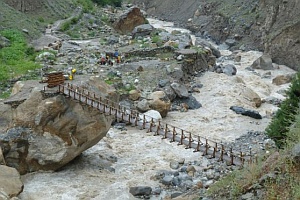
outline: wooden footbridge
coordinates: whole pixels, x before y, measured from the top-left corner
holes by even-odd
[[[104,98],[98,97],[95,94],[74,85],[68,83],[67,85],[58,85],[58,92],[67,96],[79,102],[83,103],[96,109],[100,112],[107,115],[114,115],[117,120],[125,122],[140,129],[145,129],[149,132],[153,132],[157,136],[162,136],[162,139],[170,139],[170,142],[178,142],[178,145],[183,145],[188,149],[192,148],[196,152],[202,152],[202,156],[208,156],[211,158],[216,158],[220,161],[223,161],[230,165],[236,165],[241,166],[246,163],[250,163],[256,160],[254,156],[251,151],[246,153],[238,151],[236,151],[231,147],[226,147],[225,145],[191,133],[182,129],[169,124],[163,124],[161,121],[121,106],[117,103]]]

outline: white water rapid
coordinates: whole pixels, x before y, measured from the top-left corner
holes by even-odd
[[[18,197],[23,200],[125,200],[136,199],[129,192],[130,186],[142,186],[159,187],[160,183],[152,179],[158,170],[170,169],[170,162],[174,160],[185,159],[185,162],[201,160],[204,167],[206,159],[201,157],[199,153],[192,153],[192,150],[177,145],[145,131],[127,127],[127,132],[111,128],[107,136],[96,145],[86,151],[76,160],[57,172],[36,172],[21,176],[24,183],[24,190]],[[229,63],[235,64],[237,71],[237,76],[230,76],[209,72],[195,80],[204,85],[200,92],[192,95],[203,105],[199,109],[186,112],[170,112],[164,121],[176,126],[215,140],[231,141],[244,134],[249,130],[264,130],[270,120],[267,116],[269,112],[276,111],[276,106],[269,104],[264,104],[256,110],[264,117],[261,121],[239,115],[228,109],[232,105],[236,105],[251,108],[247,99],[240,95],[241,90],[248,87],[258,93],[262,99],[271,96],[281,99],[285,98],[277,91],[287,88],[288,84],[280,86],[272,85],[272,78],[263,78],[245,69],[251,65],[254,60],[261,56],[261,52],[252,51],[248,52],[240,52],[241,62],[237,63],[232,60],[224,60],[224,64]],[[148,21],[155,27],[165,28],[169,31],[174,30],[173,24],[152,19]],[[270,73],[272,77],[281,74],[294,73],[294,71],[284,66],[274,64],[277,68]],[[152,200],[164,199],[164,191],[160,196],[151,196]],[[223,56],[229,56],[232,52],[225,50],[221,52]],[[267,71],[256,70],[262,75]],[[187,30],[175,28],[179,31],[190,32]]]

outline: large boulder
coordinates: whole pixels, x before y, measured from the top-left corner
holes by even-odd
[[[149,95],[149,107],[154,110],[158,111],[161,115],[162,117],[166,117],[168,112],[169,112],[171,106],[171,102],[168,97],[165,93],[166,92],[160,91],[155,91]]]
[[[0,117],[0,133],[4,131],[9,126],[12,121],[12,111],[11,106],[7,105],[2,102],[0,102],[0,114],[1,112]]]
[[[255,60],[251,66],[253,69],[257,69],[270,70],[274,69],[272,64],[272,60],[270,56],[271,55],[265,54],[263,55],[256,60]]]
[[[154,29],[154,27],[152,25],[148,24],[141,24],[143,25],[136,26],[132,32],[132,34],[133,38],[141,36],[142,37],[147,36],[145,35],[150,35],[151,33]]]
[[[24,186],[21,180],[20,174],[19,174],[17,170],[11,167],[0,165],[0,199],[4,200],[8,199],[7,200],[17,196],[23,191]]]
[[[182,98],[188,98],[189,96],[189,94],[187,88],[186,89],[185,85],[178,83],[175,82],[171,84],[171,88],[173,89],[177,96],[177,97]]]
[[[146,19],[144,15],[138,7],[133,7],[129,9],[119,17],[113,25],[113,26],[118,32],[122,34],[126,34],[131,33],[136,26],[141,25],[146,23]]]
[[[261,106],[262,102],[262,101],[259,95],[251,89],[247,87],[246,87],[242,89],[241,94],[246,100],[251,101],[249,102],[253,105],[252,106],[257,108]]]
[[[77,102],[63,95],[58,94],[51,97],[42,92],[35,89],[30,94],[27,99],[14,110],[14,126],[8,127],[7,131],[0,133],[0,147],[2,148],[5,160],[7,165],[14,167],[22,174],[29,172],[40,170],[56,170],[65,165],[79,155],[85,150],[91,147],[100,141],[106,134],[110,127],[114,117],[101,114],[98,110],[83,104]],[[119,97],[113,88],[104,82],[98,77],[93,77],[86,81],[81,81],[79,86],[83,87],[101,97],[110,99],[111,101],[118,102]]]
[[[294,74],[289,74],[285,75],[279,75],[275,77],[272,81],[273,84],[278,85],[282,85],[288,83],[290,83],[292,80],[294,76]]]
[[[210,51],[199,51],[192,49],[181,49],[177,51],[175,51],[175,55],[177,58],[180,54],[181,55],[183,56],[182,67],[181,65],[181,70],[183,73],[181,80],[185,82],[188,81],[192,80],[194,76],[200,73],[208,70],[208,62],[210,59],[209,57],[213,56]],[[215,65],[215,63],[211,63],[211,65]]]

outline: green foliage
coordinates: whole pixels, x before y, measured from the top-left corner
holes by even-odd
[[[71,25],[71,21],[68,20],[66,21],[61,25],[60,30],[62,31],[66,31],[70,29]]]
[[[88,13],[93,11],[94,9],[94,5],[92,0],[77,0],[77,3],[81,5],[83,9],[83,12]]]
[[[300,98],[300,73],[297,73],[296,77],[294,78],[288,91],[287,92],[287,97],[282,103],[280,106],[279,110],[277,111],[275,116],[269,125],[266,130],[266,134],[275,141],[277,146],[280,147],[285,143],[286,135],[286,134],[289,130],[290,125],[295,122],[295,115],[296,115],[299,108]]]
[[[33,70],[39,67],[41,67],[40,66],[33,62],[32,59],[33,58],[35,53],[32,47],[28,47],[24,36],[21,31],[13,30],[7,30],[1,31],[0,34],[10,40],[11,44],[9,47],[5,47],[1,49],[0,50],[0,69],[1,67],[0,76],[0,82],[5,81],[16,76],[18,76],[25,73],[29,70]]]
[[[103,6],[107,5],[111,5],[117,7],[121,7],[122,3],[122,0],[91,0],[94,2],[98,4],[99,5]]]
[[[159,35],[155,35],[151,38],[153,43],[157,43],[161,42],[161,39]]]
[[[11,91],[5,91],[1,93],[0,94],[0,99],[5,99],[9,97],[11,93]]]

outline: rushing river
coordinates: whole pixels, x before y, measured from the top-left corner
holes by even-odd
[[[82,153],[81,156],[57,172],[36,172],[21,176],[24,183],[24,190],[19,197],[23,200],[86,200],[92,199],[101,200],[127,200],[136,199],[129,192],[129,188],[133,186],[149,186],[153,188],[159,187],[160,183],[152,179],[158,170],[170,169],[170,162],[174,160],[185,159],[186,162],[197,160],[201,160],[201,164],[205,165],[207,159],[201,157],[199,153],[192,153],[192,150],[185,150],[175,144],[154,136],[150,133],[129,127],[126,132],[111,128],[107,136],[96,145]],[[181,113],[171,112],[166,121],[184,129],[199,132],[206,130],[205,134],[210,133],[213,139],[232,140],[249,130],[263,130],[271,119],[265,118],[258,123],[251,119],[239,117],[227,108],[234,103],[241,104],[247,100],[240,97],[239,91],[247,85],[257,91],[263,98],[276,93],[281,88],[272,86],[271,80],[262,80],[267,82],[263,82],[254,74],[250,77],[245,69],[257,58],[261,55],[261,52],[243,52],[241,61],[237,66],[239,75],[247,84],[238,83],[237,78],[211,72],[203,76],[200,81],[204,86],[196,97],[201,103],[203,107],[198,110],[189,111],[185,113]],[[157,28],[163,28],[170,32],[174,30],[180,31],[184,33],[190,33],[185,29],[174,28],[172,22],[164,22],[153,19],[149,19],[150,24]],[[258,111],[265,116],[267,111],[277,109],[264,104]],[[274,71],[273,75],[293,72],[281,65],[280,70]],[[164,191],[158,196],[151,197],[152,200],[161,199],[166,195]],[[222,51],[223,55],[229,55],[233,52],[227,51]],[[226,62],[235,64],[233,60],[226,60]]]

